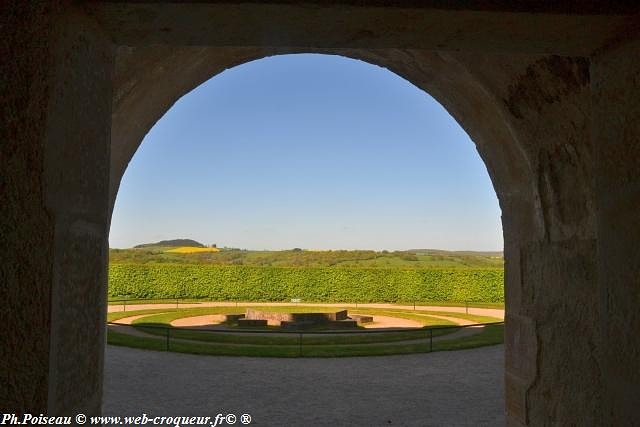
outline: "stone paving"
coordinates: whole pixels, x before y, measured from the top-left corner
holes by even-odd
[[[241,425],[239,415],[247,413],[252,416],[252,425],[263,426],[504,426],[504,345],[467,350],[393,356],[322,359],[291,359],[201,356],[107,346],[105,368],[104,415],[137,415],[145,413],[151,416],[211,416],[232,413],[238,416],[237,425]]]

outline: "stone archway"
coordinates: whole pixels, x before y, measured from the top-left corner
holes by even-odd
[[[638,418],[632,396],[640,388],[638,339],[624,339],[625,331],[640,328],[640,294],[637,283],[640,195],[638,174],[640,124],[637,8],[606,9],[592,5],[580,11],[562,6],[519,7],[496,3],[463,7],[394,2],[364,6],[348,1],[296,4],[275,1],[258,4],[239,1],[229,3],[167,4],[92,3],[83,8],[60,6],[51,9],[36,5],[13,6],[10,54],[16,60],[2,64],[3,75],[16,75],[19,83],[8,91],[6,141],[2,149],[4,198],[2,232],[8,238],[2,276],[6,283],[21,284],[6,291],[12,306],[3,319],[7,342],[2,370],[7,386],[0,396],[9,409],[52,413],[99,412],[101,395],[107,243],[110,212],[123,170],[148,129],[181,95],[224,68],[266,55],[299,51],[343,54],[389,68],[437,98],[469,133],[487,166],[502,208],[505,239],[507,312],[506,361],[506,412],[511,425],[564,424],[613,424]],[[37,256],[26,259],[18,254],[35,245]],[[25,337],[33,344],[27,354],[20,349]]]
[[[592,233],[593,217],[588,186],[573,179],[584,179],[580,172],[589,148],[584,146],[589,112],[579,108],[588,100],[588,64],[582,59],[540,55],[502,55],[442,53],[418,50],[382,49],[314,49],[313,52],[344,55],[385,67],[402,76],[440,101],[469,133],[487,166],[502,208],[505,245],[508,334],[516,333],[508,343],[507,373],[512,387],[519,387],[524,394],[535,381],[537,366],[533,363],[513,369],[509,365],[514,357],[520,361],[535,360],[538,344],[533,318],[518,310],[522,304],[523,293],[535,291],[522,288],[521,256],[533,256],[522,251],[532,247],[541,252],[554,241],[574,240],[578,244]],[[149,47],[120,49],[116,58],[116,93],[113,114],[112,147],[111,204],[127,164],[149,129],[178,98],[215,74],[240,63],[273,54],[309,51],[288,48],[269,49]],[[568,149],[577,170],[558,171],[549,160],[567,141],[575,142]],[[542,129],[538,123],[551,117],[567,126],[562,129]],[[561,194],[574,194],[569,202],[576,206],[561,206],[556,197]],[[524,403],[509,401],[514,416]],[[564,182],[553,175],[560,172],[575,178]],[[526,113],[538,122],[532,126],[524,117]],[[539,144],[535,137],[542,137],[545,145]],[[554,91],[562,92],[562,100]],[[585,191],[576,192],[576,185]]]

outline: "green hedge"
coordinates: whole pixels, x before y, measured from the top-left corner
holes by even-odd
[[[259,302],[264,301],[287,301],[293,298],[300,298],[305,301],[328,302],[426,302],[430,301],[473,302],[504,302],[504,274],[502,269],[417,269],[297,268],[176,264],[149,265],[133,264],[114,264],[109,266],[109,296],[126,296],[133,298],[208,298],[221,301],[230,300]]]

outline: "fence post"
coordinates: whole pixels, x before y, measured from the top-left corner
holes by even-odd
[[[468,301],[465,301],[465,311],[467,315],[468,313]]]
[[[179,299],[177,297],[176,300],[176,309],[180,308],[178,307],[179,303]]]
[[[432,352],[433,350],[433,329],[431,328],[429,329],[430,335],[430,341],[429,348],[429,352]]]
[[[123,311],[126,311],[126,304],[127,300],[126,297],[123,301]]]

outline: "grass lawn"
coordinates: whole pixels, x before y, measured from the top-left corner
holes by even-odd
[[[386,345],[376,344],[356,346],[352,345],[345,345],[341,346],[333,345],[297,346],[293,345],[281,346],[213,345],[205,343],[178,341],[170,341],[169,346],[170,351],[196,354],[262,357],[339,357],[362,356],[375,356],[401,354],[421,353],[430,352],[429,343]],[[489,325],[479,334],[457,340],[434,342],[431,351],[446,351],[466,349],[504,343],[504,325]],[[167,351],[167,344],[165,339],[136,337],[109,330],[108,335],[108,344],[118,345],[151,350],[162,351]]]

